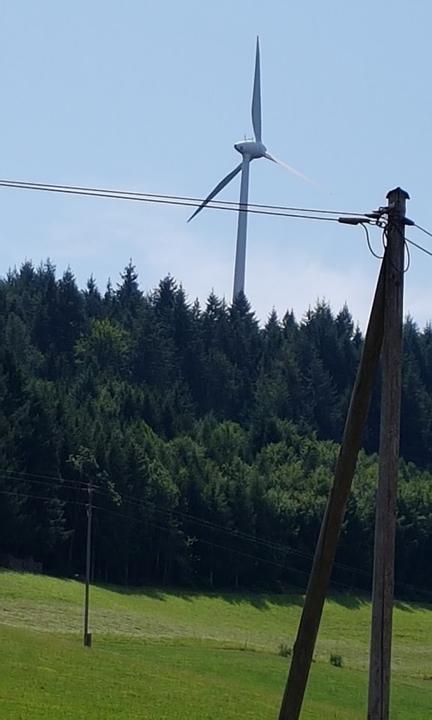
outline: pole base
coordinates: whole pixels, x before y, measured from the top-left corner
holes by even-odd
[[[92,633],[89,632],[84,635],[84,646],[87,647],[91,648],[92,644]]]

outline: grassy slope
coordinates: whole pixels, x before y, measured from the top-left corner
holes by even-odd
[[[278,644],[284,640],[292,642],[301,609],[299,596],[213,595],[157,591],[127,592],[110,588],[93,588],[91,613],[94,647],[89,653],[81,648],[82,586],[77,582],[4,572],[0,574],[0,642],[3,650],[0,679],[0,716],[6,719],[92,718],[97,719],[123,718],[174,719],[276,718],[289,661],[276,655]],[[363,719],[367,677],[365,671],[371,607],[361,599],[340,597],[327,603],[318,651],[303,716],[306,720]],[[399,605],[395,613],[395,673],[393,685],[393,720],[425,720],[431,718],[432,696],[432,613],[427,607]],[[330,651],[342,654],[346,666],[340,670],[327,664]]]

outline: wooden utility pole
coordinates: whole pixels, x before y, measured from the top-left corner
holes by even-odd
[[[298,720],[300,714],[318,632],[321,617],[335,556],[337,544],[353,479],[364,426],[366,421],[376,372],[379,361],[384,331],[385,260],[384,259],[381,269],[376,289],[360,362],[348,412],[340,451],[337,463],[334,482],[328,500],[315,553],[297,638],[294,646],[292,661],[278,720]]]
[[[394,597],[395,533],[396,523],[397,485],[399,458],[401,395],[404,260],[405,240],[405,206],[409,195],[399,188],[388,192],[388,214],[386,259],[385,266],[385,322],[382,355],[382,383],[379,458],[379,471],[376,514],[372,603],[372,619],[368,709],[368,720],[388,720],[389,715],[393,603]]]
[[[87,527],[86,550],[86,565],[85,588],[84,622],[84,647],[91,647],[92,637],[90,632],[89,634],[89,599],[90,583],[91,561],[91,542],[92,520],[92,498],[93,490],[92,479],[90,476],[88,483],[88,493],[87,516]]]

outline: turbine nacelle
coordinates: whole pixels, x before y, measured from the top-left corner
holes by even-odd
[[[235,144],[234,146],[237,151],[244,156],[247,155],[251,159],[255,159],[265,157],[267,150],[263,143],[253,140],[245,140]]]

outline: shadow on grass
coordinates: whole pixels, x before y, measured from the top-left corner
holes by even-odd
[[[218,590],[208,591],[200,589],[183,589],[176,587],[157,588],[148,586],[128,586],[99,584],[94,585],[108,592],[137,597],[142,596],[162,601],[166,601],[173,597],[192,603],[203,598],[220,600],[228,604],[238,606],[250,606],[260,610],[269,610],[273,607],[303,607],[304,601],[304,594],[289,592],[271,593],[243,591]],[[334,593],[328,596],[329,601],[348,609],[358,609],[370,603],[370,599],[367,595],[342,593]],[[407,609],[405,602],[402,609]]]
[[[202,588],[157,587],[144,585],[140,586],[128,586],[94,582],[91,587],[100,589],[108,593],[133,597],[143,596],[164,602],[173,597],[192,603],[201,598],[217,599],[231,605],[242,606],[250,606],[260,610],[270,610],[273,606],[284,607],[303,607],[304,601],[304,593],[298,592],[298,588],[293,587],[291,592],[287,588],[287,592],[261,592],[221,590],[206,590]],[[370,595],[353,590],[353,593],[345,592],[334,592],[327,596],[327,601],[334,603],[347,609],[359,609],[370,603]],[[415,599],[405,600],[401,598],[395,601],[394,607],[404,612],[413,613],[419,610],[428,611],[432,610],[432,604],[419,597]],[[49,577],[57,579],[68,584],[78,583],[82,585],[83,579],[75,577],[62,577],[50,575]],[[0,568],[0,574],[12,572],[5,568]],[[33,573],[16,573],[20,575],[30,575]]]
[[[188,589],[175,587],[157,588],[150,586],[130,586],[112,585],[101,583],[94,583],[93,587],[102,589],[106,592],[137,597],[143,596],[162,601],[166,601],[173,597],[178,598],[186,602],[193,602],[202,598],[217,599],[232,605],[249,605],[259,609],[268,609],[275,605],[282,606],[303,605],[303,595],[291,593],[287,594],[267,593],[255,593],[248,591],[226,591],[195,589]]]
[[[432,604],[427,602],[418,600],[412,601],[407,601],[399,600],[395,602],[394,607],[405,612],[412,613],[420,611],[419,610],[431,612],[432,608]]]
[[[183,589],[174,587],[160,588],[142,586],[138,587],[98,584],[95,586],[110,592],[132,596],[143,596],[162,601],[166,601],[170,598],[175,597],[190,603],[203,598],[222,600],[228,604],[238,606],[250,606],[260,610],[270,610],[273,606],[284,607],[303,607],[304,601],[304,594],[296,593],[270,593],[243,591],[207,591],[200,589]],[[327,601],[351,610],[360,609],[370,604],[371,600],[370,595],[359,593],[353,594],[340,592],[328,594]],[[423,602],[396,600],[394,607],[405,612],[413,613],[419,610],[432,610],[432,605]]]
[[[366,594],[359,593],[353,594],[347,593],[349,592],[343,593],[333,593],[328,596],[328,600],[347,609],[359,609],[369,604],[370,604],[370,597]]]

